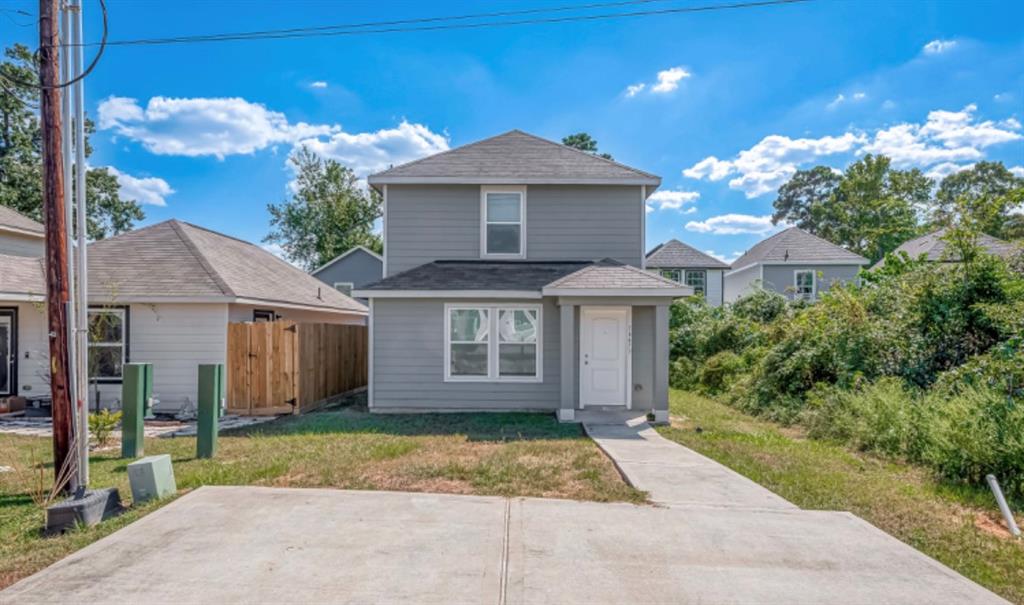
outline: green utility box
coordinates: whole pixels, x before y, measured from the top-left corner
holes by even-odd
[[[144,418],[147,412],[146,407],[152,396],[153,384],[153,369],[151,363],[129,363],[124,365],[122,387],[122,457],[129,458],[136,458],[142,456],[144,451]]]
[[[130,482],[134,505],[153,499],[158,499],[173,495],[176,491],[176,485],[170,456],[165,454],[143,458],[127,465],[127,471]]]
[[[213,458],[216,452],[219,419],[223,412],[223,406],[225,395],[225,368],[223,364],[200,364],[198,370],[198,392],[197,445],[197,458]]]

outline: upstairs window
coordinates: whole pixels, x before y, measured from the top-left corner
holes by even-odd
[[[662,277],[669,279],[678,283],[682,283],[682,278],[680,269],[662,269],[660,273]]]
[[[337,291],[347,296],[351,296],[352,291],[354,288],[354,282],[335,282],[334,287]]]
[[[483,188],[482,193],[482,219],[481,248],[483,257],[508,258],[525,258],[525,190],[513,188]]]
[[[813,300],[815,297],[816,285],[815,272],[811,270],[799,270],[794,272],[794,281],[796,298],[807,300]]]
[[[705,297],[707,276],[706,271],[700,270],[687,270],[685,273],[685,284],[694,288],[694,294],[701,297]]]

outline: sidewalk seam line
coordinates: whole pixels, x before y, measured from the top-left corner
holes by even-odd
[[[501,555],[498,605],[505,605],[507,598],[508,574],[508,566],[510,543],[510,519],[511,499],[507,498],[505,503],[504,518],[504,526],[502,550]]]

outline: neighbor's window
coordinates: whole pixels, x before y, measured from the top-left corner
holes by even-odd
[[[794,278],[796,297],[811,301],[815,295],[815,275],[814,271],[808,270],[795,271]]]
[[[493,191],[483,190],[483,219],[482,248],[485,256],[523,257],[524,230],[524,192],[507,190]]]
[[[447,349],[446,380],[509,381],[540,381],[540,332],[541,310],[539,306],[529,305],[472,307],[449,305],[447,309],[446,345]]]
[[[681,271],[677,269],[661,269],[661,275],[666,278],[674,281],[681,284],[682,280]]]
[[[486,377],[489,373],[489,337],[490,333],[489,310],[481,308],[451,308],[449,312],[448,336],[449,340],[449,376],[454,377]]]
[[[335,282],[334,286],[336,290],[347,296],[350,296],[355,285],[351,282]]]
[[[123,367],[126,360],[126,340],[127,326],[125,309],[98,309],[88,311],[89,327],[89,371],[90,377],[102,381],[116,381],[121,379],[123,375]]]
[[[706,271],[700,270],[687,270],[685,273],[685,284],[694,288],[695,295],[703,297],[705,296],[706,288]]]

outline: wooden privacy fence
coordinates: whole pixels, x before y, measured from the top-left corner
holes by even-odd
[[[366,326],[292,322],[294,321],[228,323],[228,364],[227,407],[229,413],[244,415],[271,415],[303,412],[315,407],[321,400],[367,385],[368,340]]]

